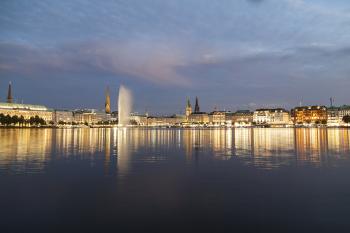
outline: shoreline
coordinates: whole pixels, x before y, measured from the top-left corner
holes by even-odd
[[[0,129],[45,129],[49,128],[54,129],[80,129],[87,128],[85,129],[100,128],[104,129],[111,128],[132,128],[155,129],[243,129],[241,128],[248,129],[260,128],[273,129],[283,129],[292,128],[296,129],[301,128],[307,129],[316,128],[339,129],[350,129],[350,126],[282,126],[284,127],[278,126],[279,127],[273,126],[249,126],[245,127],[235,126],[121,126],[121,127],[116,125],[104,126],[96,126],[76,125],[74,126],[0,126]]]

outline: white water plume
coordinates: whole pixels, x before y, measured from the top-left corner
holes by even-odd
[[[121,126],[125,126],[129,124],[130,118],[130,114],[132,110],[132,104],[133,100],[132,96],[132,92],[127,88],[123,85],[121,85],[119,89],[118,104],[118,124]]]

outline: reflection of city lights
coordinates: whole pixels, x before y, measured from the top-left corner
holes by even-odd
[[[80,129],[1,129],[0,134],[0,171],[27,172],[39,172],[44,170],[48,162],[53,160],[68,159],[72,158],[93,161],[97,159],[104,159],[104,165],[106,173],[117,166],[117,171],[119,175],[127,174],[134,159],[142,159],[142,161],[160,161],[166,159],[168,150],[176,150],[179,158],[183,157],[187,162],[191,163],[193,159],[200,160],[202,156],[212,155],[212,159],[229,159],[234,155],[251,165],[266,168],[272,168],[296,163],[300,165],[310,163],[319,166],[331,166],[341,160],[350,159],[350,137],[348,129],[305,128],[289,129],[276,129],[272,128],[264,129],[255,128],[219,129],[133,129],[123,128],[101,129]],[[97,158],[100,153],[103,157]],[[116,161],[116,165],[110,166]]]

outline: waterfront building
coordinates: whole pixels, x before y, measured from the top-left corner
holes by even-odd
[[[222,126],[226,125],[226,120],[227,122],[226,116],[227,112],[225,111],[214,111],[209,114],[209,121],[211,125],[216,126]]]
[[[185,125],[205,125],[209,123],[209,116],[208,114],[204,112],[200,112],[199,101],[197,96],[196,98],[194,112],[192,112],[192,108],[189,99],[187,99],[186,112],[185,120],[187,121],[181,122]]]
[[[74,121],[73,112],[69,110],[54,110],[53,113],[53,122],[56,124],[62,124],[60,123],[68,124],[72,123]]]
[[[189,121],[191,124],[206,125],[209,123],[209,117],[208,113],[202,112],[194,112],[196,113],[192,113],[189,117]]]
[[[277,108],[273,109],[256,109],[253,115],[253,122],[257,125],[272,126],[276,127],[281,126],[286,126],[290,124],[290,115],[288,111],[282,108]]]
[[[180,126],[186,119],[186,117],[182,115],[173,115],[171,116],[153,116],[147,117],[147,120],[145,125],[148,126],[158,127],[163,126],[163,127]]]
[[[145,114],[131,113],[130,118],[130,120],[131,124],[143,126],[146,126],[147,125],[147,121],[148,115],[147,113]]]
[[[346,116],[350,116],[350,106],[344,105],[343,106],[337,107],[335,107],[333,106],[327,109],[327,125],[332,127],[336,127],[348,125],[343,121],[343,117]]]
[[[339,108],[337,107],[332,106],[327,109],[327,125],[333,127],[340,126],[342,119],[340,119],[339,112]]]
[[[231,127],[233,124],[233,112],[229,111],[226,111],[225,114],[225,122],[226,126]]]
[[[328,119],[327,112],[327,108],[324,106],[305,106],[301,107],[297,107],[292,110],[292,114],[294,122],[297,125],[304,125],[323,124],[327,124],[327,117]]]
[[[345,116],[350,116],[350,106],[348,105],[344,105],[340,107],[339,110],[339,117],[341,120],[341,125],[349,125],[347,124],[343,121],[343,119]]]
[[[77,110],[73,111],[73,118],[75,123],[82,124],[97,124],[106,121],[110,121],[111,119],[111,115],[104,112],[98,111],[94,109],[84,109],[80,110]]]
[[[2,114],[12,116],[19,116],[17,117],[23,116],[26,121],[32,117],[33,117],[37,116],[43,119],[48,123],[53,120],[53,110],[41,105],[18,104],[16,103],[0,103],[0,114]]]
[[[189,98],[187,98],[187,102],[186,106],[185,111],[186,120],[189,121],[189,117],[192,113],[192,108]]]
[[[253,112],[251,112],[248,110],[239,110],[232,114],[232,122],[233,126],[238,127],[242,127],[251,126],[253,121]]]

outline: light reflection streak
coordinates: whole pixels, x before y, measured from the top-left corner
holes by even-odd
[[[0,129],[0,173],[31,173],[42,172],[51,161],[69,159],[90,160],[93,167],[97,160],[103,161],[105,174],[116,172],[122,176],[128,174],[133,162],[158,162],[170,159],[174,156],[181,158],[189,164],[205,157],[217,160],[223,160],[238,159],[249,165],[269,169],[291,165],[302,166],[309,164],[316,166],[339,166],[343,160],[350,160],[350,129],[331,129],[319,128],[307,129],[303,128],[297,129],[262,129],[256,128],[246,129],[242,128],[234,129],[139,129],[115,128],[107,129]]]

